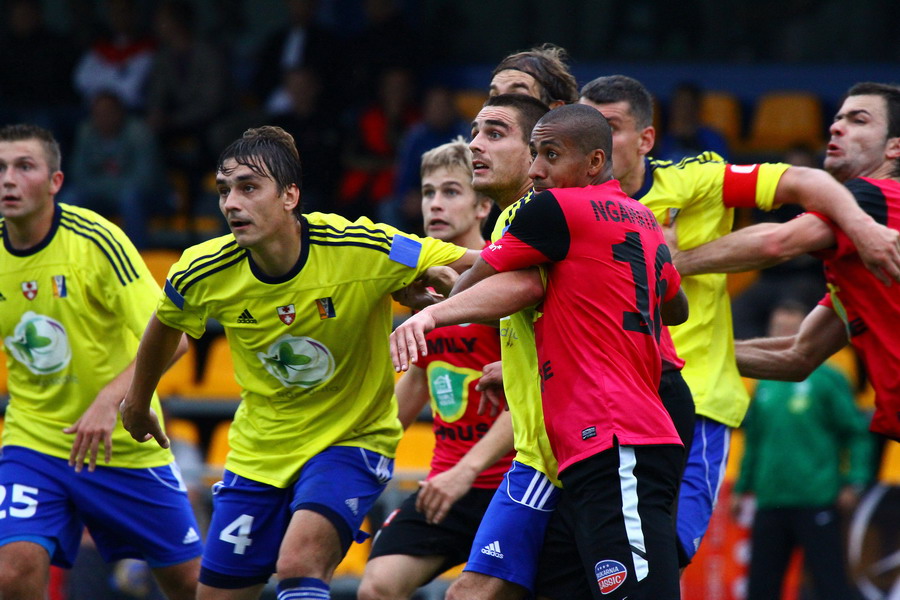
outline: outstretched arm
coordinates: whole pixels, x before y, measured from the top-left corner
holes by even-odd
[[[132,361],[125,369],[102,389],[92,403],[76,422],[64,429],[64,433],[75,435],[69,459],[69,465],[74,467],[77,473],[83,469],[86,459],[88,462],[88,470],[92,472],[96,467],[98,454],[101,442],[104,449],[104,461],[107,465],[112,457],[112,433],[116,425],[119,406],[126,394],[135,372],[136,361]],[[176,352],[166,368],[175,363],[187,350],[187,341],[182,333]]]
[[[183,338],[183,333],[179,330],[163,324],[154,313],[151,318],[140,344],[135,362],[135,374],[129,390],[119,408],[124,426],[136,441],[145,442],[154,437],[163,448],[169,448],[169,441],[163,432],[156,415],[150,407],[151,398],[160,378],[172,360]]]
[[[426,308],[403,323],[390,336],[392,360],[396,371],[406,371],[419,357],[428,354],[424,335],[436,327],[463,323],[495,320],[537,303],[544,297],[543,281],[538,270],[528,269],[495,274],[473,287],[442,302]],[[485,263],[487,269],[494,269]]]
[[[845,346],[848,342],[845,326],[834,310],[820,305],[813,309],[804,320],[798,333],[794,336],[777,338],[763,338],[736,342],[735,347],[738,369],[743,376],[761,379],[788,381],[803,381],[830,356]]]
[[[416,419],[430,398],[426,370],[413,365],[397,382],[395,386],[395,394],[398,404],[398,417],[404,430],[408,428]]]
[[[862,210],[851,192],[823,170],[801,167],[790,167],[780,178],[775,195],[775,201],[780,204],[789,203],[799,204],[807,211],[814,211],[826,215],[843,230],[854,243],[861,258],[868,268],[884,283],[889,284],[891,278],[900,281],[900,232],[876,223],[873,218]]]
[[[510,412],[504,411],[498,417],[484,437],[480,440],[449,470],[439,474],[428,480],[420,482],[420,488],[416,503],[416,509],[423,514],[429,523],[438,524],[445,518],[453,504],[470,490],[473,483],[479,474],[513,449],[513,433]]]
[[[677,225],[666,229],[666,235],[674,265],[682,276],[687,276],[705,273],[718,273],[739,272],[770,267],[805,253],[812,252],[830,247],[835,243],[834,234],[825,222],[813,215],[803,215],[784,224],[764,223],[743,228],[706,244],[687,250],[679,250],[677,243]]]

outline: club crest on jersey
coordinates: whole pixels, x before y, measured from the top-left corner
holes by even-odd
[[[608,559],[596,563],[595,568],[595,575],[602,595],[606,595],[611,593],[620,587],[624,583],[627,578],[628,572],[626,567],[619,561]]]
[[[63,275],[54,275],[53,278],[53,293],[54,297],[59,298],[63,298],[67,297],[67,292],[66,277]]]
[[[36,296],[38,292],[38,282],[35,280],[23,282],[22,281],[21,286],[22,292],[25,298],[29,300],[33,300]]]
[[[285,325],[289,325],[293,323],[296,317],[295,308],[293,304],[290,304],[285,306],[279,306],[277,309],[277,313],[280,319]]]
[[[314,300],[316,305],[321,319],[335,318],[336,316],[334,305],[332,297],[327,297]]]

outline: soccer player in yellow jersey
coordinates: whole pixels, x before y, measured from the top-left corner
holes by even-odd
[[[647,156],[655,141],[652,97],[641,83],[629,77],[615,75],[595,79],[582,88],[580,102],[598,109],[609,121],[613,131],[613,170],[625,193],[649,207],[662,224],[677,214],[679,244],[686,249],[706,243],[731,232],[734,208],[755,206],[767,211],[785,203],[796,203],[829,216],[853,239],[868,266],[885,278],[887,274],[900,280],[900,257],[897,233],[878,224],[861,210],[850,193],[824,171],[782,164],[730,165],[712,152],[674,162],[653,160]],[[750,402],[735,365],[730,306],[722,273],[684,277],[682,284],[690,302],[691,316],[685,324],[670,329],[679,355],[686,361],[683,374],[693,394],[697,416],[693,441],[679,496],[677,523],[683,565],[693,557],[706,530],[724,472],[732,427],[738,427]]]
[[[9,372],[10,401],[6,414],[0,462],[0,598],[7,600],[43,600],[50,566],[72,567],[86,525],[102,557],[108,561],[129,557],[147,560],[169,599],[193,600],[200,566],[201,541],[185,487],[169,450],[137,444],[117,422],[117,409],[131,381],[139,339],[152,312],[159,289],[137,251],[120,229],[91,210],[54,202],[63,181],[58,144],[49,131],[30,125],[11,125],[0,129],[0,332]],[[187,340],[177,335],[172,344],[182,354]],[[158,399],[150,388],[147,399],[159,410]]]
[[[475,537],[465,571],[448,591],[448,598],[484,599],[518,598],[533,590],[539,555],[546,527],[558,499],[557,464],[549,445],[542,419],[533,324],[537,313],[531,307],[501,320],[500,325],[503,386],[512,419],[516,456],[512,466],[490,504]],[[550,109],[539,100],[522,94],[503,94],[490,97],[472,124],[473,188],[495,201],[502,211],[491,238],[497,240],[512,218],[519,199],[529,194],[531,187],[528,171],[530,164],[529,137],[534,124]],[[485,379],[490,379],[487,368],[480,387],[485,388]]]
[[[136,378],[122,406],[123,424],[136,439],[169,445],[148,404],[150,393],[182,330],[199,338],[209,317],[224,324],[243,396],[229,435],[230,449],[222,482],[215,485],[213,512],[200,577],[198,600],[237,600],[257,598],[273,571],[278,575],[278,598],[327,598],[332,574],[353,541],[365,539],[358,527],[392,475],[394,450],[402,432],[392,394],[394,380],[389,358],[388,338],[392,324],[391,293],[427,276],[428,268],[446,265],[462,270],[472,262],[465,249],[430,238],[418,238],[363,218],[353,222],[333,214],[301,214],[301,163],[293,138],[277,126],[249,130],[222,152],[216,178],[220,207],[232,233],[187,249],[170,271],[164,293],[139,347]]]

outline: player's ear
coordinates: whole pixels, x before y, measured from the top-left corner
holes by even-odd
[[[885,154],[886,158],[894,160],[900,157],[900,137],[893,137],[887,139]]]
[[[285,190],[283,202],[284,206],[286,212],[291,212],[299,205],[301,198],[301,192],[299,188],[296,184],[290,184]]]
[[[51,195],[56,195],[59,191],[63,183],[64,179],[64,175],[62,171],[56,171],[50,175],[50,191]]]
[[[595,177],[602,172],[606,164],[607,160],[605,152],[601,149],[594,149],[588,156],[588,174],[591,178]]]
[[[649,154],[655,143],[655,129],[652,125],[644,128],[640,133],[640,141],[639,148],[642,156]]]

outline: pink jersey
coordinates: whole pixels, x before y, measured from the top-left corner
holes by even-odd
[[[872,431],[900,440],[900,345],[896,339],[900,330],[900,296],[896,283],[890,287],[885,286],[867,269],[857,254],[855,246],[845,233],[824,217],[818,214],[833,230],[837,243],[836,248],[816,253],[825,263],[825,275],[831,291],[829,300],[820,303],[833,308],[845,322],[851,342],[863,362],[874,389],[876,410],[870,427]],[[878,222],[891,228],[900,230],[900,183],[891,179],[858,178],[847,182],[846,186],[854,195],[860,207]]]
[[[497,417],[476,414],[482,394],[475,388],[484,365],[500,360],[499,329],[481,324],[467,324],[437,328],[426,335],[428,354],[416,364],[426,370],[433,414],[433,425],[436,441],[429,478],[450,469],[488,432]],[[493,489],[499,486],[515,455],[513,450],[478,475],[472,487]]]
[[[625,195],[615,180],[596,186],[543,191],[521,209],[503,237],[482,252],[482,258],[500,272],[550,262],[542,317],[535,324],[540,376],[542,381],[544,417],[548,435],[562,472],[569,465],[612,447],[615,438],[621,445],[682,444],[671,420],[658,395],[661,367],[659,340],[662,325],[659,312],[660,302],[675,297],[681,280],[673,265],[659,225],[650,210]]]

